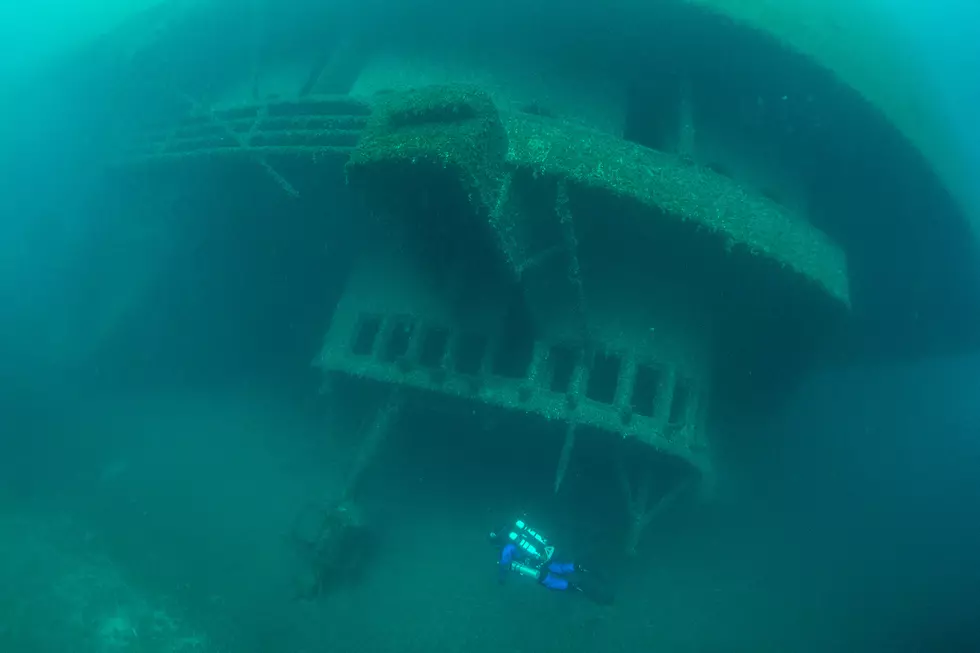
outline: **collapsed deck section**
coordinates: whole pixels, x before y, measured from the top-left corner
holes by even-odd
[[[679,158],[574,124],[526,113],[500,114],[487,95],[473,87],[445,86],[391,94],[381,101],[348,165],[348,178],[385,214],[407,216],[416,230],[440,197],[454,192],[467,201],[439,219],[455,228],[491,231],[501,260],[515,278],[530,280],[545,266],[546,286],[568,285],[579,303],[583,302],[589,241],[619,234],[620,262],[598,261],[592,266],[598,275],[630,265],[646,277],[669,275],[692,281],[701,271],[683,267],[667,270],[656,264],[683,244],[690,263],[714,265],[709,284],[727,275],[745,273],[750,285],[759,275],[745,271],[767,267],[765,286],[772,304],[797,294],[829,311],[850,306],[846,258],[840,248],[818,229],[767,198],[750,193],[729,178]]]
[[[719,361],[738,348],[754,348],[770,334],[795,330],[808,310],[820,322],[847,311],[849,294],[844,254],[825,235],[775,203],[747,192],[732,180],[685,161],[576,124],[531,113],[502,113],[488,94],[475,87],[449,85],[383,94],[347,166],[348,180],[376,215],[378,230],[338,309],[318,363],[326,369],[473,399],[636,438],[703,471],[710,469],[707,424],[714,395],[733,389],[718,377]]]

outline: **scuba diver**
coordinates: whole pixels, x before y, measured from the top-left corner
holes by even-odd
[[[554,559],[555,548],[538,532],[531,528],[522,520],[518,520],[510,526],[490,533],[490,542],[501,548],[498,564],[498,581],[503,583],[508,573],[514,572],[521,576],[529,577],[549,589],[560,591],[575,591],[585,593],[585,589],[578,583],[568,579],[566,575],[574,573],[587,573],[587,570],[580,565],[570,561],[561,561]]]

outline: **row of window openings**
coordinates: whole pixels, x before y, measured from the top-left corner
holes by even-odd
[[[374,356],[387,363],[396,363],[408,354],[415,326],[409,318],[391,318],[386,322],[381,316],[365,315],[359,319],[351,347],[356,356]],[[600,352],[595,354],[586,385],[586,397],[597,402],[614,404],[622,360],[618,355]],[[648,365],[638,364],[630,403],[633,413],[654,418],[658,399],[665,376],[664,371]],[[490,343],[489,337],[479,334],[468,333],[460,336],[455,345],[451,360],[456,373],[472,376],[480,375]],[[550,347],[546,375],[550,391],[560,394],[569,392],[578,357],[575,349],[559,345]],[[433,370],[443,370],[450,345],[450,331],[441,327],[426,326],[418,354],[418,365]],[[520,379],[526,378],[531,359],[529,355],[515,365],[512,357],[495,355],[490,362],[490,372],[499,376]],[[690,396],[689,385],[679,378],[674,387],[668,419],[669,424],[682,424],[685,420]]]

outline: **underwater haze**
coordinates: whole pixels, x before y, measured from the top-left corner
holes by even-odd
[[[0,126],[0,528],[0,650],[12,653],[300,653],[318,651],[651,651],[951,652],[980,650],[980,407],[980,190],[980,138],[974,114],[980,97],[980,11],[965,1],[865,2],[859,9],[881,25],[852,26],[836,3],[688,0],[564,7],[559,3],[163,0],[47,2],[0,8],[0,78],[8,92]],[[877,34],[856,56],[909,64],[918,86],[888,71],[889,93],[873,95],[813,46],[864,30]],[[956,156],[939,161],[893,117],[917,112],[954,144]],[[908,99],[902,111],[877,103],[882,96]]]

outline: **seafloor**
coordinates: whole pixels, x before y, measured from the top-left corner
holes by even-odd
[[[315,601],[298,600],[296,580],[303,572],[289,533],[302,507],[335,493],[354,449],[352,439],[319,397],[251,387],[229,391],[186,391],[82,401],[73,407],[40,407],[18,471],[6,478],[0,523],[0,650],[10,653],[133,651],[143,653],[191,651],[297,653],[320,651],[404,652],[689,651],[830,651],[846,629],[832,596],[761,521],[736,520],[706,536],[704,527],[681,515],[653,525],[637,558],[621,558],[603,528],[603,506],[588,505],[588,488],[574,489],[574,473],[566,497],[548,498],[553,477],[543,474],[538,494],[535,465],[506,465],[488,437],[482,447],[453,446],[479,433],[439,433],[440,420],[406,422],[396,431],[366,478],[361,495],[363,509],[381,539],[372,567],[362,580]],[[523,509],[529,510],[569,551],[579,553],[616,589],[615,605],[601,606],[512,578],[499,586],[487,531]]]

